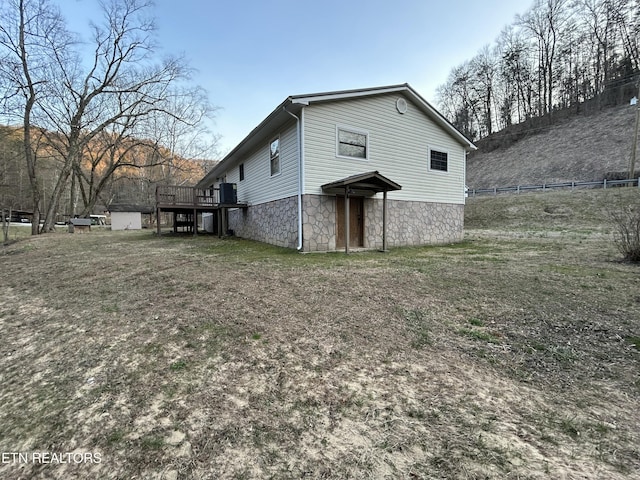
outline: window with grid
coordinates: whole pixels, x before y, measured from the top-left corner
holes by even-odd
[[[442,171],[447,172],[448,170],[448,153],[431,149],[430,152],[430,170]]]

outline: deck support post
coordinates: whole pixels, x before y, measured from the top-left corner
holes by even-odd
[[[197,211],[194,207],[193,214],[193,235],[196,236],[197,236]]]
[[[157,235],[159,236],[161,235],[160,220],[159,194],[158,187],[156,184],[155,194],[156,206],[156,227]]]

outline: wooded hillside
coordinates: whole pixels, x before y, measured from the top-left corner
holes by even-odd
[[[97,137],[83,150],[79,167],[63,190],[57,220],[63,220],[76,214],[101,213],[109,203],[130,203],[148,205],[155,203],[155,186],[161,184],[193,185],[205,174],[211,162],[186,159],[174,154],[170,150],[147,141],[133,139],[130,145],[116,145],[106,136]],[[6,209],[32,211],[32,198],[22,144],[22,132],[20,128],[0,126],[0,205]],[[45,143],[39,143],[36,152],[39,165],[39,181],[43,188],[44,198],[52,190],[64,160]]]
[[[561,120],[551,126],[514,126],[490,137],[476,142],[479,150],[470,154],[467,161],[467,185],[471,188],[486,188],[556,182],[602,180],[618,173],[627,172],[632,148],[636,108],[627,105],[608,108],[592,115],[576,115]]]
[[[576,112],[595,111],[607,106],[627,104],[630,98],[637,93],[640,79],[640,2],[636,0],[534,0],[528,10],[515,18],[512,24],[505,26],[492,45],[478,46],[478,53],[472,58],[452,69],[446,83],[438,88],[438,107],[458,128],[474,141],[513,125],[537,118],[551,122],[558,112],[572,110]]]

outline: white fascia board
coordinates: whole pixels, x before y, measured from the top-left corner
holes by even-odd
[[[407,90],[408,84],[403,84],[394,86],[377,88],[371,88],[322,93],[294,96],[290,97],[293,103],[304,103],[306,105],[313,102],[332,101],[374,95],[397,92]]]

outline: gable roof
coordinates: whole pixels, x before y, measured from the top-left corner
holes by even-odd
[[[145,214],[150,214],[155,212],[155,208],[148,205],[134,204],[115,203],[110,205],[106,208],[110,212],[139,212]]]
[[[350,176],[343,179],[322,185],[322,191],[334,193],[343,193],[345,188],[360,190],[370,191],[374,193],[397,190],[403,187],[384,176],[377,171],[372,171]]]
[[[414,102],[420,110],[468,150],[477,150],[476,146],[469,140],[407,83],[397,85],[358,89],[289,96],[278,106],[209,172],[200,181],[197,185],[198,188],[205,188],[210,185],[238,159],[245,155],[250,153],[259,145],[267,143],[272,135],[285,123],[292,120],[292,114],[297,116],[302,108],[311,104],[344,100],[391,93],[402,93]]]

